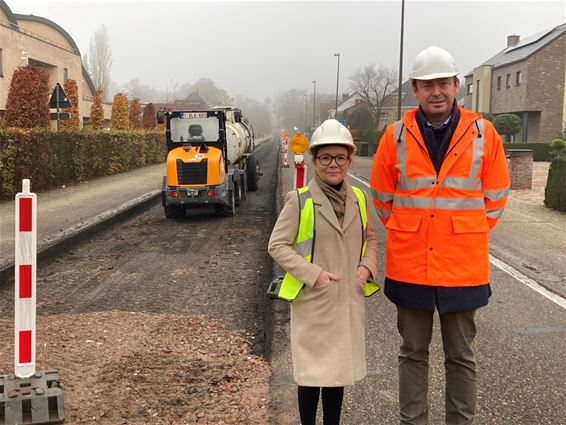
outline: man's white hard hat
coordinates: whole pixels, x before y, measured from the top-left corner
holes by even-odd
[[[448,51],[436,46],[430,46],[419,53],[415,58],[412,70],[409,76],[411,79],[422,80],[430,80],[438,78],[443,78],[455,76],[459,73],[455,65],[455,62],[452,56]]]
[[[353,154],[356,150],[356,146],[353,141],[352,135],[348,129],[338,121],[334,119],[327,119],[314,131],[310,141],[309,150],[312,154],[312,149],[315,148],[327,145],[343,145],[351,150]]]

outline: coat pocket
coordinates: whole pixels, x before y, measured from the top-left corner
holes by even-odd
[[[454,233],[458,234],[465,233],[485,233],[489,232],[489,225],[487,219],[485,215],[459,215],[451,217],[453,228]]]
[[[386,228],[392,230],[408,232],[417,232],[420,226],[422,219],[422,215],[396,214],[392,214],[389,220],[387,221]]]

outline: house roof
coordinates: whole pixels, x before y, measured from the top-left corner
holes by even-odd
[[[16,18],[7,4],[4,0],[0,0],[0,8],[8,18],[9,21],[12,25],[12,29],[19,31],[19,30]]]
[[[566,33],[566,23],[558,26],[530,36],[520,41],[515,45],[507,47],[483,63],[482,65],[488,65],[495,68],[499,67],[527,59],[528,57],[544,47],[557,38]],[[466,76],[472,75],[471,71]]]
[[[195,106],[205,110],[210,108],[210,106],[197,91],[195,91],[191,93],[180,103],[183,103],[187,105]]]

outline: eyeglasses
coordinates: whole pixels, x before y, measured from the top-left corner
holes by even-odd
[[[322,155],[317,157],[317,158],[321,165],[325,166],[329,166],[332,162],[332,160],[334,160],[338,166],[343,166],[347,164],[350,158],[349,156],[345,155],[340,155],[334,156],[326,154]]]

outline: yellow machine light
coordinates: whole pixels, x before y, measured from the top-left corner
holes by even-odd
[[[289,143],[289,147],[292,152],[296,155],[301,155],[306,152],[306,151],[308,147],[308,141],[304,136],[299,133],[296,133],[291,139]]]

